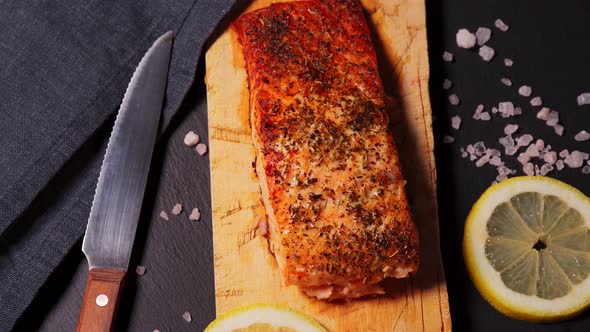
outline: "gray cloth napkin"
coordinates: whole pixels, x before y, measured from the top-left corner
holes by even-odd
[[[165,130],[194,81],[198,61],[205,42],[236,1],[231,0],[63,1],[23,1],[9,0],[0,3],[0,138],[0,331],[8,331],[30,303],[45,281],[84,232],[113,115],[119,106],[129,80],[136,66],[153,41],[165,31],[174,30],[175,37],[161,129]]]

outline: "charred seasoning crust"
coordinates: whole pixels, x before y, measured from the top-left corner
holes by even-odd
[[[313,285],[312,275],[322,274],[329,282],[346,283],[352,282],[375,283],[388,276],[388,271],[400,267],[416,271],[419,261],[417,232],[409,211],[395,146],[388,130],[382,83],[378,74],[376,57],[360,4],[353,0],[280,3],[243,15],[233,23],[244,52],[250,92],[251,123],[259,138],[258,160],[263,163],[270,200],[277,222],[281,240],[277,254],[285,256],[286,266],[282,269],[288,284]]]

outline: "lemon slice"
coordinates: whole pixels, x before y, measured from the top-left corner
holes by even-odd
[[[473,207],[466,221],[463,245],[464,257],[468,271],[475,285],[484,298],[498,310],[513,318],[534,321],[554,321],[571,317],[585,309],[590,303],[590,199],[576,189],[562,182],[547,177],[531,176],[513,178],[490,187],[479,199]]]
[[[205,332],[325,332],[328,331],[324,328],[312,318],[298,311],[285,307],[267,304],[256,304],[232,310],[222,315],[212,322],[205,330]]]

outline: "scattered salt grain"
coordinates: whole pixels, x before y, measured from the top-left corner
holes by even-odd
[[[544,161],[549,164],[552,165],[554,165],[557,161],[557,154],[555,151],[552,151],[545,153],[543,156]]]
[[[475,149],[473,145],[469,144],[466,149],[466,150],[469,154],[473,154],[475,153]]]
[[[136,269],[136,274],[140,276],[144,275],[146,271],[146,270],[145,266],[137,266]]]
[[[185,321],[189,323],[193,320],[192,319],[191,314],[187,311],[185,312],[184,312],[182,316]]]
[[[470,32],[466,29],[459,29],[456,35],[456,41],[458,46],[462,48],[469,49],[475,46],[476,42],[476,36]]]
[[[476,31],[475,36],[476,34],[477,43],[479,46],[483,45],[488,41],[490,40],[491,34],[491,30],[488,28],[483,27],[479,27]]]
[[[497,113],[498,111],[499,110],[495,107],[493,107],[491,111],[493,114]]]
[[[514,115],[521,115],[522,113],[522,108],[520,107],[515,107],[514,110]]]
[[[498,169],[497,170],[499,175],[508,175],[512,173],[512,170],[505,166],[500,166],[496,168]]]
[[[509,27],[509,26],[504,23],[499,17],[497,20],[496,18],[495,24],[496,28],[504,32],[508,31]]]
[[[194,146],[194,145],[198,144],[200,139],[199,136],[192,131],[190,131],[185,135],[184,140],[184,144],[190,147]]]
[[[577,98],[577,102],[579,106],[586,105],[586,104],[590,104],[590,93],[581,93]]]
[[[505,66],[510,67],[513,65],[513,60],[508,58],[505,58],[504,61]]]
[[[178,203],[176,204],[175,205],[171,211],[172,214],[175,215],[179,215],[182,211],[182,205]]]
[[[584,160],[585,160],[589,159],[590,155],[588,153],[584,152],[580,152],[581,155]]]
[[[523,167],[523,172],[528,176],[533,176],[534,174],[534,167],[532,163],[526,163]]]
[[[540,175],[544,176],[548,174],[549,172],[553,171],[554,167],[551,165],[546,163],[542,165],[540,171]]]
[[[530,86],[522,85],[518,90],[518,92],[521,96],[528,97],[530,96],[532,92],[532,88]]]
[[[520,163],[524,165],[530,161],[531,157],[525,152],[526,153],[520,153],[517,158],[517,159]]]
[[[512,146],[514,147],[505,147],[505,154],[511,156],[513,155],[518,151],[519,147],[518,147]]]
[[[448,79],[444,79],[442,86],[444,90],[449,90],[452,86],[452,82]]]
[[[480,114],[479,119],[484,121],[488,121],[491,120],[491,117],[489,113],[488,112],[484,112]]]
[[[542,105],[542,101],[541,97],[537,96],[538,97],[535,97],[530,100],[530,104],[533,106],[540,106]]]
[[[499,166],[503,165],[502,161],[501,160],[498,156],[494,156],[489,160],[489,164],[493,166]]]
[[[484,142],[480,141],[478,142],[476,142],[473,147],[474,147],[474,153],[478,156],[480,156],[484,154],[487,150],[485,146]]]
[[[474,119],[479,120],[484,109],[484,106],[480,104],[481,105],[478,105],[472,117]]]
[[[567,156],[564,160],[564,163],[568,165],[571,168],[578,168],[582,166],[584,162],[583,155],[578,151],[573,151],[572,153]]]
[[[499,142],[502,146],[507,147],[514,147],[515,145],[514,139],[509,135],[508,136],[502,137],[499,140]]]
[[[442,56],[443,61],[448,62],[452,62],[454,58],[453,54],[445,50]]]
[[[590,166],[587,165],[583,167],[581,171],[584,174],[590,174]]]
[[[554,126],[555,133],[560,136],[562,136],[564,131],[564,127],[561,125],[558,124]]]
[[[168,215],[165,211],[161,211],[159,215],[163,220],[169,221],[169,219]]]
[[[466,151],[462,151],[461,153],[461,157],[464,158],[465,158],[469,155]]]
[[[508,179],[507,175],[499,175],[496,177],[496,181],[499,182],[503,181]]]
[[[581,131],[575,135],[574,139],[577,141],[586,141],[590,139],[590,133],[584,130]]]
[[[461,118],[458,116],[453,116],[451,119],[451,127],[456,130],[460,128],[461,122]]]
[[[207,152],[207,146],[205,144],[201,143],[200,143],[196,146],[196,150],[199,155],[204,156]]]
[[[485,46],[480,47],[479,52],[480,57],[485,61],[487,62],[491,60],[494,57],[495,53],[494,49],[488,46],[484,45]]]
[[[531,157],[539,157],[539,152],[537,149],[535,144],[530,144],[526,150],[525,153],[529,155]]]
[[[504,129],[504,133],[507,135],[511,135],[517,131],[519,127],[518,125],[514,124],[507,124]]]
[[[518,146],[526,146],[530,144],[533,140],[534,139],[532,135],[528,134],[526,134],[521,136],[516,139],[516,142]]]
[[[563,149],[559,154],[559,157],[563,158],[567,158],[565,157],[569,156],[569,151],[567,149]]]
[[[563,169],[565,167],[564,164],[563,160],[559,159],[561,160],[557,160],[555,165],[556,165],[557,170],[559,171]]]
[[[546,123],[547,125],[552,127],[558,124],[559,120],[559,113],[556,111],[550,111],[547,117]]]
[[[539,151],[545,150],[545,144],[543,140],[541,139],[537,139],[537,142],[536,140],[535,145]],[[544,152],[546,152],[550,150],[550,145],[548,145],[548,149]]]
[[[538,112],[536,116],[538,120],[539,119],[545,121],[547,121],[551,110],[550,109],[545,107],[546,108],[543,108]]]
[[[456,94],[453,94],[448,97],[450,104],[455,106],[459,104],[460,103],[460,99],[459,98]]]
[[[201,216],[200,210],[198,208],[194,208],[189,216],[189,220],[193,221],[197,221],[200,220]]]
[[[512,81],[508,78],[501,78],[500,82],[501,80],[501,84],[502,83],[505,85],[510,87],[511,85],[512,87]]]
[[[503,117],[508,117],[514,115],[514,106],[512,102],[500,102],[498,107],[498,111],[502,114]]]
[[[448,144],[452,144],[455,140],[452,136],[448,135],[445,135],[442,140],[444,142],[442,143]]]
[[[485,155],[478,159],[477,162],[475,164],[476,167],[481,167],[489,162],[489,156]]]

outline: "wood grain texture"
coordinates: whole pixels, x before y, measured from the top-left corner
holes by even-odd
[[[114,319],[114,315],[116,310],[119,297],[126,272],[118,269],[106,269],[94,268],[89,271],[87,284],[82,304],[77,330],[79,332],[108,332],[112,330]],[[98,301],[102,297],[102,302]]]
[[[428,64],[424,2],[420,0],[363,0],[379,59],[380,72],[387,93],[397,98],[392,120],[393,131],[396,137],[405,178],[408,182],[407,190],[421,237],[421,269],[414,277],[402,280],[389,280],[386,285],[387,295],[381,297],[354,301],[347,303],[329,303],[312,299],[306,296],[295,287],[286,287],[269,250],[266,239],[258,234],[257,223],[264,217],[259,184],[252,167],[255,155],[250,136],[248,98],[245,67],[240,47],[232,30],[225,31],[213,44],[206,55],[211,173],[216,304],[218,315],[232,308],[253,303],[274,303],[286,305],[307,312],[331,331],[356,331],[361,328],[367,331],[451,331],[451,325],[446,288],[440,254],[436,196],[436,175],[433,152],[434,146],[431,125],[431,112],[428,90],[429,69]],[[245,11],[257,9],[277,1],[256,0]]]

